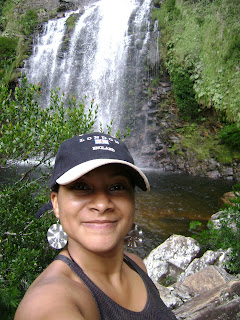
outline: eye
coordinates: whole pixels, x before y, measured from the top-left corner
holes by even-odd
[[[70,189],[74,190],[83,191],[87,191],[91,189],[89,185],[83,182],[76,182],[72,185],[71,185]]]
[[[116,183],[112,185],[111,185],[109,189],[111,190],[109,191],[123,191],[130,190],[130,186],[126,185],[128,184],[122,183]]]

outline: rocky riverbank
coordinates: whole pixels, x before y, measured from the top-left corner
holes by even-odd
[[[155,283],[159,291],[161,297],[167,306],[172,309],[179,320],[214,320],[218,319],[231,320],[236,320],[240,319],[240,275],[231,275],[223,268],[229,252],[221,250],[214,252],[210,250],[201,255],[201,249],[197,241],[191,238],[178,235],[173,235],[163,243],[152,251],[144,260],[149,275]]]

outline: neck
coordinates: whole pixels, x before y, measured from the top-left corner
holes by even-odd
[[[66,252],[73,261],[79,265],[88,276],[95,275],[107,277],[111,277],[111,275],[121,274],[123,263],[123,245],[120,246],[109,252],[92,252],[87,250],[83,248],[77,248],[71,243],[69,243]]]

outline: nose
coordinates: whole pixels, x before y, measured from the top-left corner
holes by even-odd
[[[93,193],[91,198],[89,202],[89,209],[97,212],[101,214],[105,213],[112,210],[114,206],[113,201],[112,203],[111,196],[105,191],[98,191]]]

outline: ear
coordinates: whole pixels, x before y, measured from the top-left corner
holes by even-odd
[[[58,198],[58,193],[54,191],[51,194],[51,200],[53,208],[54,213],[57,219],[59,219],[59,213]]]

